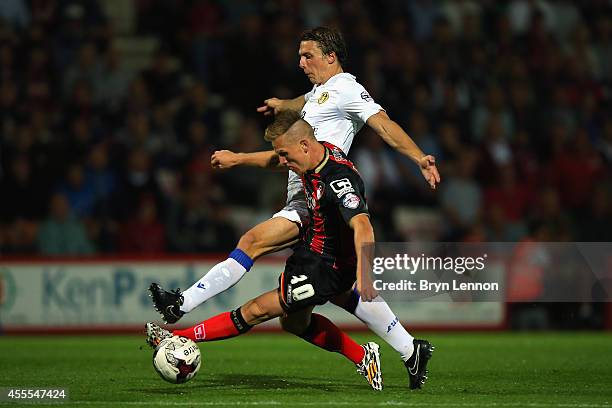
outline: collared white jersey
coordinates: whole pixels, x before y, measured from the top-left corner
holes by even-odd
[[[363,126],[369,117],[384,109],[379,104],[375,103],[363,86],[357,82],[355,76],[348,73],[341,73],[332,77],[325,83],[321,85],[315,85],[311,91],[304,95],[305,104],[302,110],[302,116],[313,128],[316,139],[330,143],[342,149],[343,153],[348,154],[355,135]]]
[[[305,103],[301,113],[303,119],[313,127],[315,138],[320,141],[330,143],[340,148],[344,153],[348,154],[356,133],[360,130],[369,118],[383,109],[379,104],[375,103],[363,86],[357,82],[355,76],[348,73],[339,73],[332,77],[322,85],[314,85],[311,91],[304,95]],[[301,189],[301,183],[298,175],[290,171],[289,176],[288,194],[287,201],[291,201],[294,191]]]

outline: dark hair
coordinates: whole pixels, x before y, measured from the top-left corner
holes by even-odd
[[[275,115],[275,120],[265,129],[264,139],[269,142],[273,141],[281,135],[287,132],[291,126],[301,119],[301,116],[300,112],[292,110],[285,110],[287,111],[282,111]]]
[[[347,61],[348,56],[347,53],[346,44],[340,31],[333,28],[323,27],[318,27],[302,33],[300,41],[315,41],[318,45],[325,56],[333,52],[335,53],[341,66],[344,66]]]

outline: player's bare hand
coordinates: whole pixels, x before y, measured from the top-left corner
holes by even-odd
[[[277,114],[281,109],[282,111],[283,100],[276,98],[272,98],[264,100],[264,105],[257,108],[257,112],[262,113],[266,116],[273,114]]]
[[[372,281],[369,279],[361,279],[363,280],[358,280],[357,285],[357,289],[361,296],[362,300],[367,302],[371,301],[378,296],[378,292],[374,287]]]
[[[227,150],[219,150],[221,151],[216,151],[212,154],[211,159],[211,166],[216,169],[228,169],[233,167],[239,164],[238,155],[237,153]]]
[[[424,178],[428,183],[432,189],[436,189],[437,184],[439,184],[441,180],[440,176],[435,163],[435,157],[431,155],[426,155],[419,160],[419,165]]]

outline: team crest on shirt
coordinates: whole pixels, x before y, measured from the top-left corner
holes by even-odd
[[[318,101],[317,99],[318,104],[322,104],[326,102],[329,98],[329,93],[327,92],[323,92],[319,98],[318,97]]]
[[[360,198],[356,195],[352,193],[347,193],[344,197],[342,202],[344,207],[351,209],[356,209],[360,204]]]
[[[317,186],[316,193],[316,199],[319,200],[320,200],[323,195],[325,187],[325,185],[324,184],[320,184]]]

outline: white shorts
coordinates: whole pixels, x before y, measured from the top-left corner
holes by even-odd
[[[272,218],[280,217],[287,219],[292,222],[297,223],[301,229],[305,228],[309,223],[309,214],[305,200],[299,198],[295,198],[286,204],[287,205],[281,210],[273,215]]]
[[[310,218],[305,198],[305,196],[301,180],[294,172],[290,171],[288,179],[286,206],[281,210],[273,215],[272,218],[282,217],[297,224],[301,230],[307,227]]]

